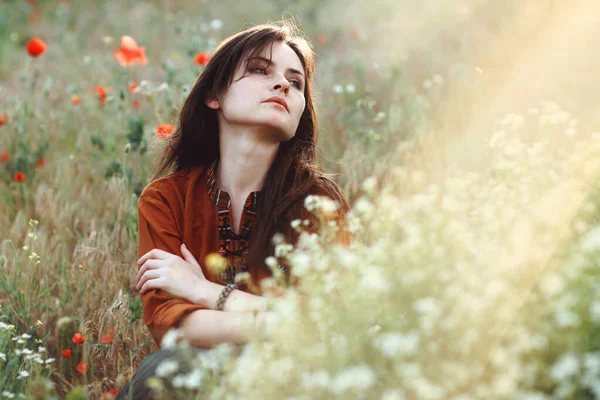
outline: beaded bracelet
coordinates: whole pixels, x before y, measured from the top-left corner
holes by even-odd
[[[225,302],[230,293],[234,290],[238,288],[237,284],[235,284],[229,283],[221,292],[218,298],[215,309],[216,310],[222,311],[224,307]]]

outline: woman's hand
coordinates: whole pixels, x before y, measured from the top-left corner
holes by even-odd
[[[163,250],[157,249],[153,249],[141,257],[138,261],[138,266],[142,265],[137,274],[137,280],[136,289],[142,294],[152,289],[162,289],[176,296],[188,299],[189,301],[194,302],[203,290],[203,286],[210,283],[205,277],[199,264],[184,244],[181,244],[181,250],[182,258]]]

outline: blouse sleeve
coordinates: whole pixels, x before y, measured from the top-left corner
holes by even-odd
[[[138,258],[155,248],[163,250],[181,257],[180,248],[182,240],[173,215],[167,203],[152,191],[147,190],[141,196],[138,203]],[[170,329],[178,326],[184,316],[196,310],[206,309],[206,307],[191,303],[187,300],[173,295],[161,289],[152,289],[141,295],[143,309],[144,321],[152,336],[159,347],[163,336]]]

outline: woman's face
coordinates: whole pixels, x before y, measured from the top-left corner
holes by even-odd
[[[220,99],[207,99],[206,104],[221,114],[220,118],[225,123],[231,126],[261,126],[260,131],[267,135],[272,139],[280,142],[289,140],[295,135],[300,119],[305,107],[305,100],[304,93],[305,83],[303,66],[298,56],[289,46],[278,41],[273,44],[271,53],[271,46],[267,46],[256,58],[242,61],[235,72],[233,82]],[[283,99],[288,107],[268,100],[274,97]],[[248,66],[246,76],[242,77],[246,70],[246,61]],[[271,57],[271,63],[267,62]]]

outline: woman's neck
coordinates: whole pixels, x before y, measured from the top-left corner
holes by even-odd
[[[215,174],[217,182],[221,190],[224,190],[232,196],[236,196],[244,197],[251,192],[261,190],[266,175],[279,150],[279,143],[266,144],[264,143],[256,143],[243,135],[235,140],[222,140],[219,145],[221,146],[219,161],[216,168]]]

